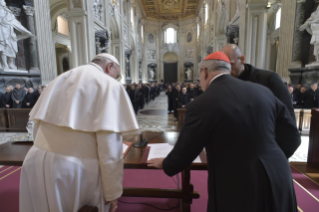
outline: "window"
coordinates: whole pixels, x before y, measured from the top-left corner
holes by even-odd
[[[277,11],[276,15],[276,19],[275,30],[279,28],[280,28],[281,20],[281,8]]]
[[[141,33],[140,31],[141,35],[141,39],[143,43],[144,41],[144,28],[142,24],[141,29]]]
[[[134,12],[132,7],[131,10],[131,23],[134,24]]]
[[[58,16],[57,19],[57,21],[58,33],[62,34],[66,36],[69,36],[68,21],[64,18],[62,16]]]
[[[207,24],[208,18],[208,5],[206,2],[205,7],[205,24]]]
[[[164,36],[165,42],[166,44],[170,44],[171,42],[171,44],[176,43],[176,32],[173,28],[169,28],[165,31]]]

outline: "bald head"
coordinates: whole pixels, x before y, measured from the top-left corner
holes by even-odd
[[[231,75],[237,78],[238,78],[244,69],[245,56],[242,53],[238,46],[234,44],[229,44],[224,47],[222,47],[224,48],[220,51],[226,54],[230,61],[231,67]]]

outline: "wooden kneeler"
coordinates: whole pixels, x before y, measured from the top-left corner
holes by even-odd
[[[84,206],[77,212],[98,212],[99,211],[97,207],[91,206]]]

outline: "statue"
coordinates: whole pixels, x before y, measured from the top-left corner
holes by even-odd
[[[192,80],[192,70],[189,68],[188,67],[186,73],[187,77],[187,80]]]
[[[24,27],[21,24],[15,17],[13,13],[8,9],[4,0],[0,0],[0,53],[1,59],[0,68],[8,70],[9,69],[16,70],[17,68],[15,65],[15,60],[18,50],[17,41],[25,39],[31,37],[36,37]],[[17,35],[14,30],[14,28],[18,33]]]
[[[149,78],[150,80],[154,80],[155,74],[155,73],[152,67],[150,67],[149,74]]]
[[[316,62],[319,62],[319,6],[318,6],[316,11],[312,13],[310,18],[306,20],[306,21],[299,29],[300,31],[304,31],[306,29],[308,33],[312,35],[312,37],[310,43],[310,44],[314,45],[314,53],[313,53],[316,59]]]
[[[226,5],[225,0],[221,0],[219,3],[220,16],[219,17],[219,33],[221,33],[221,34],[225,32],[226,15]]]

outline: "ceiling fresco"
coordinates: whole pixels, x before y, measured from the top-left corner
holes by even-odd
[[[198,3],[199,0],[140,0],[146,13],[147,17],[156,19],[171,20],[183,18],[195,15],[197,9]]]

